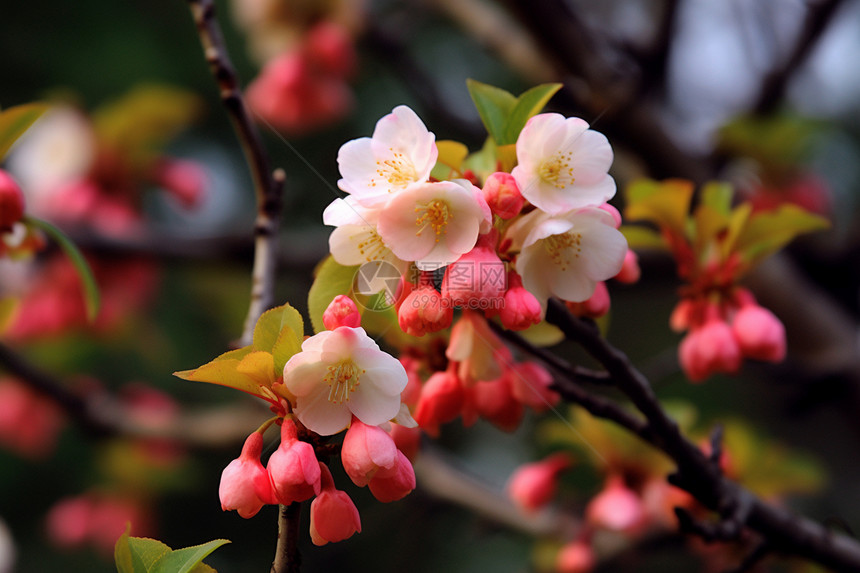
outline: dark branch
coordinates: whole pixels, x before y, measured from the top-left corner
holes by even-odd
[[[707,531],[719,536],[738,535],[744,526],[756,531],[774,550],[807,558],[838,571],[860,571],[860,543],[846,536],[833,533],[820,524],[782,509],[770,506],[737,484],[724,478],[722,474],[697,446],[682,435],[678,426],[663,409],[649,383],[631,363],[625,355],[602,338],[594,323],[573,317],[560,302],[552,300],[548,303],[547,320],[561,329],[567,338],[578,343],[593,357],[604,366],[617,386],[647,419],[649,432],[638,435],[663,451],[675,462],[678,470],[671,481],[689,492],[708,508],[718,512],[722,519],[716,530]],[[707,529],[693,525],[703,532]]]
[[[753,107],[754,113],[763,115],[773,111],[781,101],[790,80],[794,73],[812,51],[837,12],[844,0],[822,0],[815,2],[807,2],[808,8],[808,13],[793,49],[784,62],[769,73],[764,79],[757,101]]]

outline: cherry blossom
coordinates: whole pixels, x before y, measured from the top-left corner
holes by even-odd
[[[390,263],[402,273],[408,268],[408,263],[398,258],[385,243],[377,230],[377,223],[379,216],[379,210],[365,207],[358,203],[352,195],[342,199],[336,199],[326,209],[323,214],[324,224],[336,227],[329,239],[329,249],[335,261],[344,266],[352,266],[377,261]]]
[[[353,414],[367,425],[379,425],[397,416],[400,410],[400,394],[407,385],[406,371],[399,361],[381,350],[362,328],[341,326],[334,330],[321,332],[305,340],[301,351],[289,359],[284,368],[284,384],[296,397],[295,414],[307,428],[321,435],[334,435],[348,426]]]
[[[378,231],[382,239],[399,259],[413,261],[420,270],[434,270],[454,262],[473,248],[482,229],[491,218],[491,213],[479,190],[465,180],[457,180],[415,185],[392,197],[379,214]]]
[[[522,240],[521,251],[516,261],[515,268],[523,280],[523,284],[543,305],[551,295],[573,302],[582,302],[592,296],[598,282],[611,278],[621,270],[627,250],[626,238],[615,228],[612,216],[600,209],[586,208],[554,216],[535,211],[524,217],[512,228],[514,244]]]
[[[341,147],[338,156],[338,164],[342,178],[337,185],[344,191],[351,194],[362,205],[372,207],[382,205],[394,194],[407,188],[416,183],[426,182],[438,156],[434,134],[429,131],[413,110],[406,106],[398,106],[392,112],[379,120],[371,138],[360,138],[348,142]]]
[[[615,194],[616,186],[608,171],[613,159],[613,152],[604,134],[589,129],[588,123],[578,118],[565,118],[559,114],[549,113],[534,116],[526,124],[516,142],[518,165],[511,171],[523,196],[534,205],[545,212],[556,214],[588,206],[597,206],[605,202]]]

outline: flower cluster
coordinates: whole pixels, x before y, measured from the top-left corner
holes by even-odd
[[[413,466],[394,438],[396,432],[416,424],[400,399],[407,385],[407,374],[401,362],[381,350],[360,325],[361,317],[353,300],[341,295],[331,301],[322,318],[326,329],[300,343],[301,317],[289,305],[265,313],[258,323],[252,346],[229,353],[196,370],[176,374],[184,378],[223,384],[250,392],[270,402],[276,416],[248,437],[239,457],[231,462],[222,473],[219,493],[223,510],[236,510],[242,517],[251,518],[266,504],[287,505],[312,499],[310,533],[316,545],[343,540],[362,530],[358,511],[346,493],[336,489],[329,467],[321,461],[339,450],[341,462],[348,476],[359,487],[367,486],[376,498],[383,502],[397,501],[416,488]],[[263,467],[261,460],[265,430],[274,422],[280,425],[280,445]],[[346,430],[340,447],[328,443],[329,438]]]
[[[616,276],[629,282],[638,279],[638,265],[619,229],[621,215],[606,202],[615,194],[615,182],[607,172],[614,156],[607,140],[582,120],[554,114],[535,114],[524,123],[515,143],[516,166],[503,172],[501,162],[493,161],[498,169],[479,174],[466,167],[464,147],[459,157],[451,157],[457,142],[438,142],[412,109],[401,105],[378,121],[372,136],[347,142],[339,151],[340,187],[348,195],[331,203],[323,215],[325,224],[336,227],[328,240],[332,256],[339,265],[395,269],[403,276],[394,300],[400,330],[414,337],[429,335],[427,343],[408,342],[402,359],[414,388],[403,396],[423,430],[436,436],[440,425],[460,417],[467,426],[482,416],[507,431],[518,427],[526,406],[542,412],[559,400],[549,388],[551,377],[541,366],[531,362],[517,363],[487,322],[496,319],[506,328],[521,331],[542,322],[547,300],[554,296],[568,302],[579,315],[599,316],[609,309],[609,297],[603,281]],[[445,352],[431,340],[449,338]]]
[[[732,189],[726,185],[711,183],[702,188],[699,205],[688,215],[693,195],[693,183],[679,180],[659,182],[643,180],[633,184],[627,191],[626,219],[653,222],[659,227],[659,236],[651,236],[645,228],[636,228],[637,236],[647,245],[663,244],[667,246],[676,260],[679,276],[685,283],[680,290],[681,298],[669,321],[675,331],[688,331],[679,348],[679,360],[685,374],[691,381],[698,382],[717,372],[736,373],[745,358],[774,362],[782,361],[786,352],[785,329],[777,317],[768,310],[758,305],[751,292],[738,285],[744,274],[763,259],[781,248],[799,234],[826,227],[827,221],[794,205],[783,205],[774,211],[756,212],[748,202],[731,208]]]

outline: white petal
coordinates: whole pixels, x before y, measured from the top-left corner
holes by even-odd
[[[295,396],[303,396],[312,393],[317,386],[324,385],[323,379],[327,372],[327,365],[320,361],[320,353],[312,352],[300,352],[290,358],[284,368],[284,384]]]
[[[408,406],[405,404],[401,403],[400,408],[397,415],[392,419],[395,423],[407,428],[413,428],[418,426],[418,424],[411,415]]]
[[[361,375],[361,384],[369,383],[377,387],[382,393],[392,396],[399,396],[406,387],[408,379],[405,369],[399,360],[380,350],[364,349],[359,349],[354,352],[355,365],[364,371]]]
[[[361,383],[352,394],[347,404],[351,412],[367,425],[378,425],[390,420],[398,414],[401,402],[399,395],[391,396],[384,393],[374,385]]]
[[[317,390],[306,396],[298,396],[295,412],[300,421],[309,429],[321,435],[332,435],[346,428],[351,420],[351,414],[346,402],[337,404],[328,400],[329,387],[325,385],[320,385]]]

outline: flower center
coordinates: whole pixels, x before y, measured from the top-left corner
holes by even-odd
[[[359,384],[360,375],[366,371],[361,370],[350,360],[344,360],[332,365],[327,366],[327,372],[323,379],[324,382],[330,386],[330,391],[327,399],[332,403],[339,404],[350,399],[351,393],[355,391]]]
[[[446,229],[449,219],[453,218],[453,214],[449,212],[449,207],[446,201],[436,199],[432,199],[428,204],[416,206],[415,211],[418,214],[415,223],[419,228],[415,236],[419,236],[428,226],[432,228],[436,236],[435,242],[439,242],[441,235],[447,232]]]
[[[414,165],[409,157],[400,152],[395,151],[393,148],[388,148],[392,155],[387,159],[380,159],[376,161],[376,173],[378,177],[385,180],[393,187],[404,187],[418,179],[418,175]],[[376,186],[376,177],[371,180],[371,186]]]
[[[564,153],[560,151],[550,159],[541,164],[538,170],[538,176],[543,180],[559,189],[562,189],[572,184],[575,180],[570,162],[572,154],[571,152]]]
[[[363,231],[357,235],[363,238],[357,245],[360,255],[364,257],[367,262],[378,260],[384,260],[388,254],[389,249],[385,244],[376,230]]]
[[[560,271],[566,271],[571,262],[570,256],[573,255],[574,258],[579,258],[582,249],[581,248],[582,237],[581,233],[568,232],[563,234],[552,235],[543,240],[543,245],[550,257],[552,263],[560,267]]]

